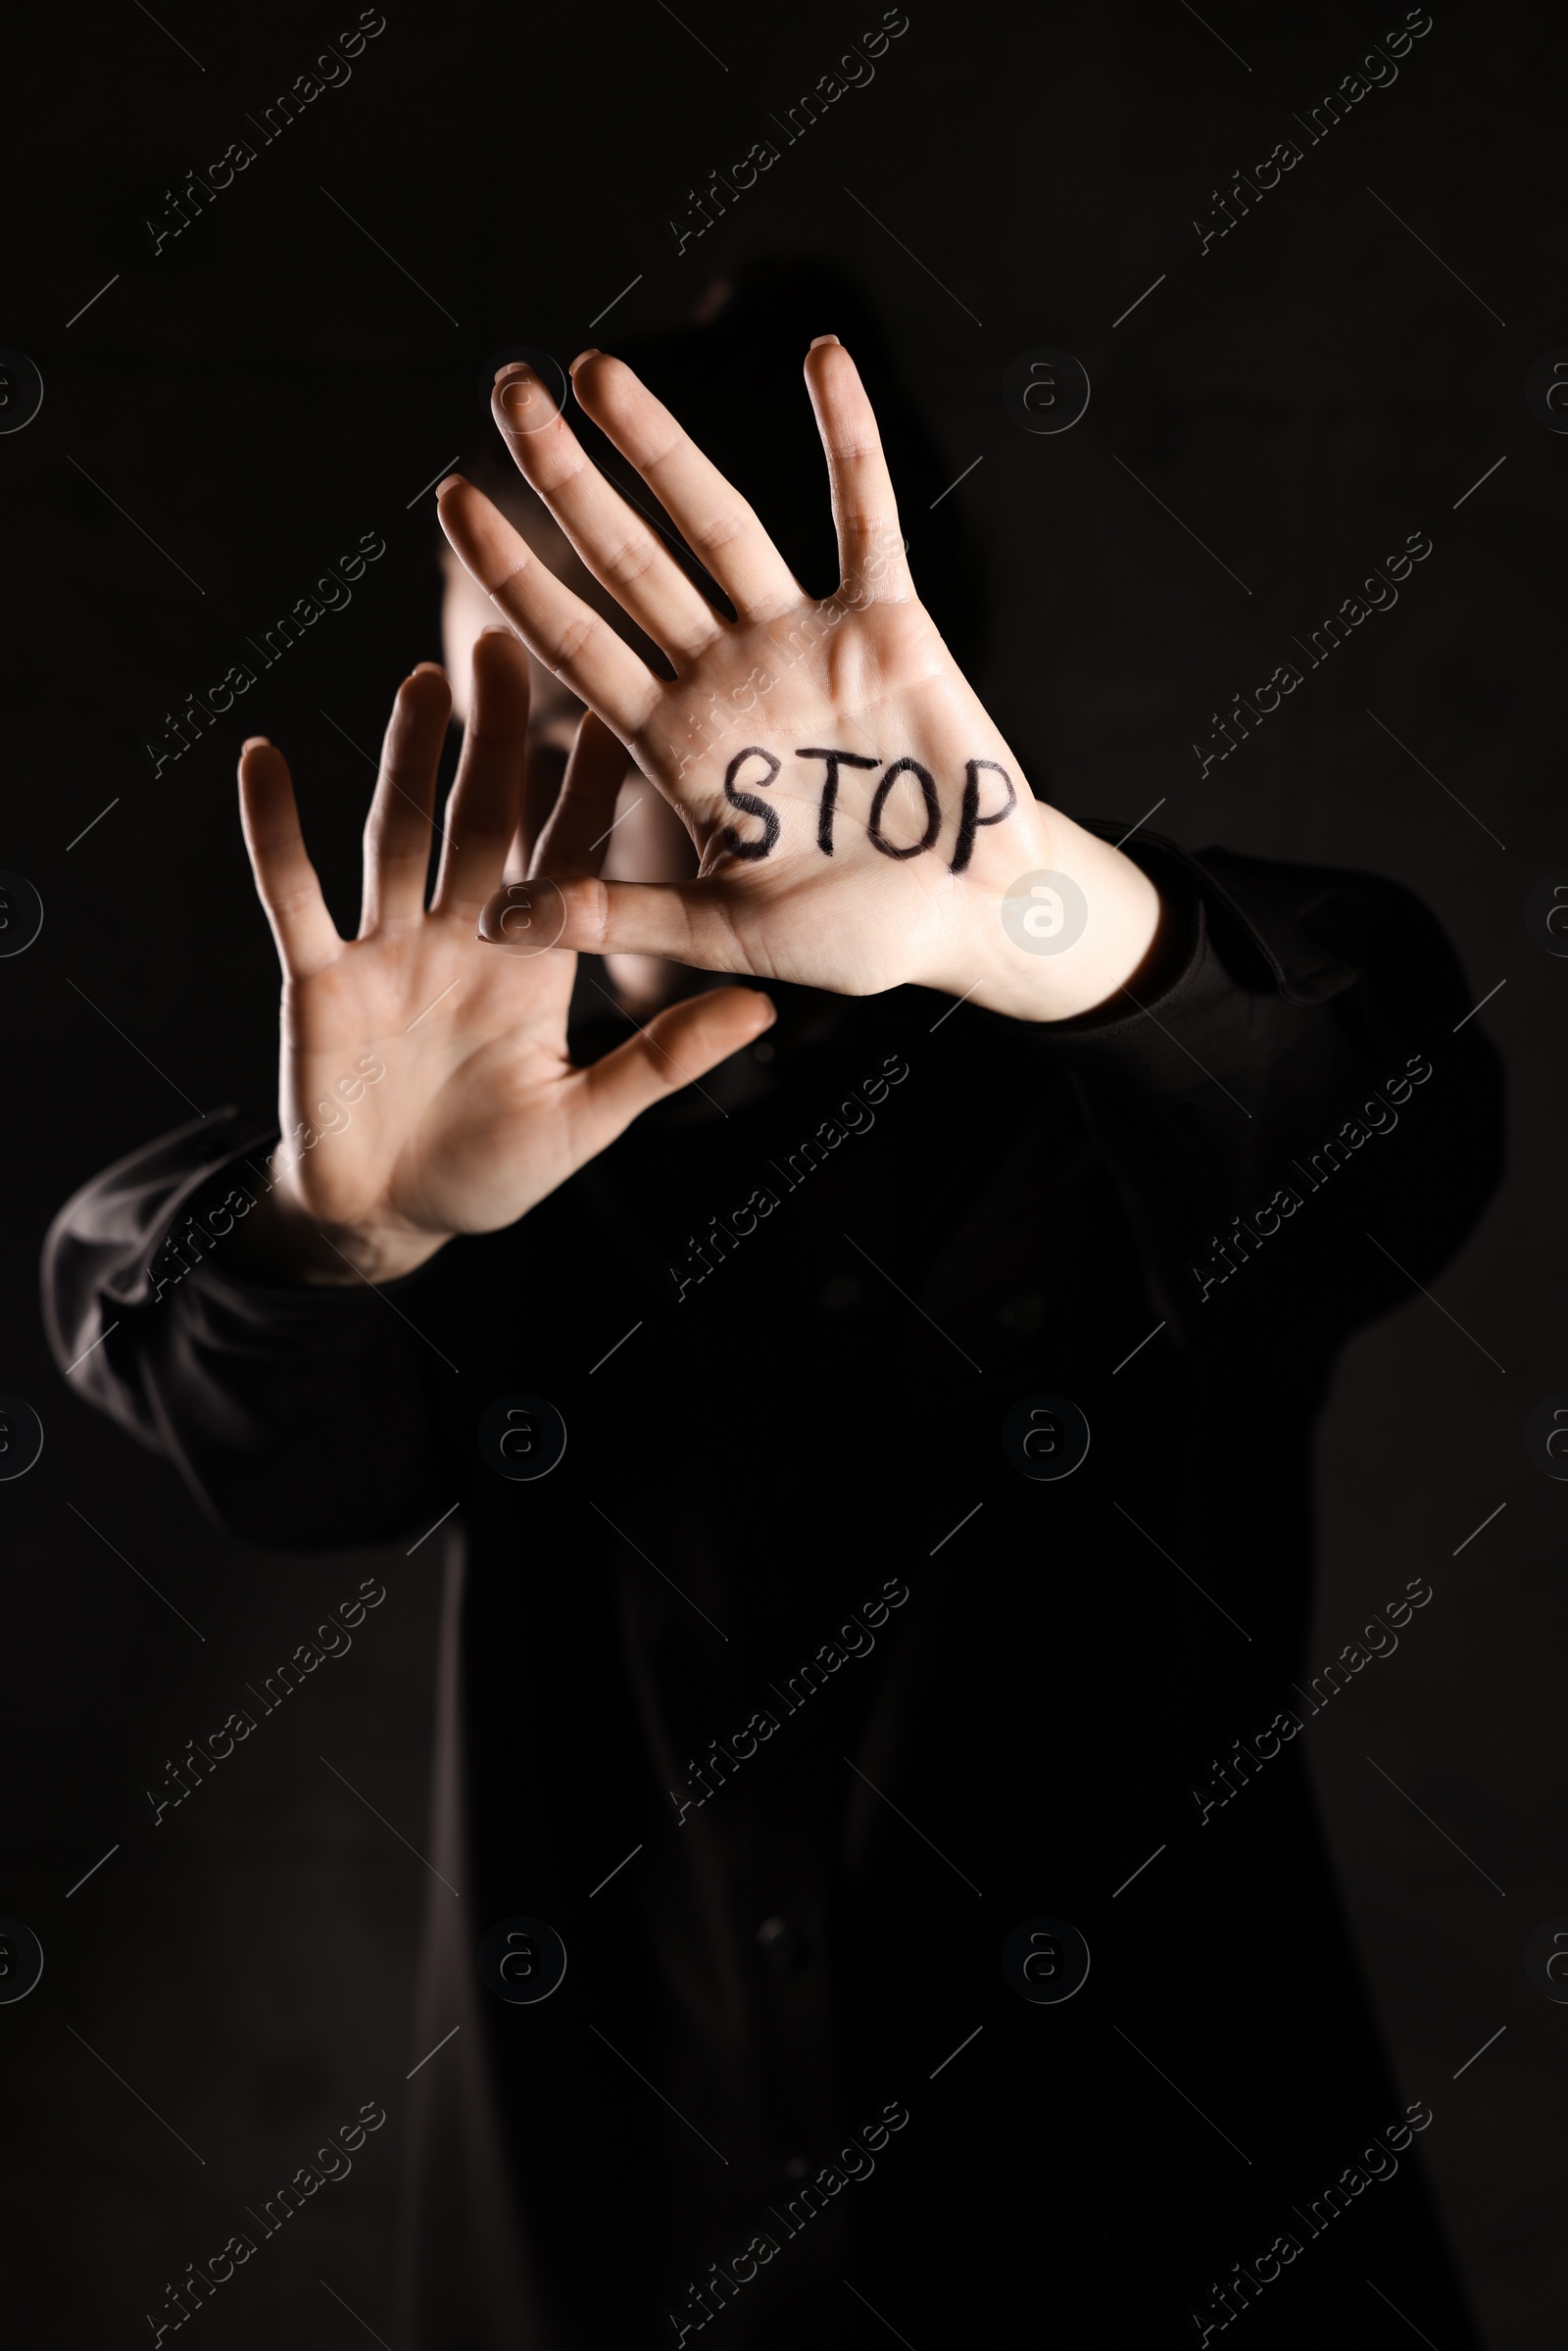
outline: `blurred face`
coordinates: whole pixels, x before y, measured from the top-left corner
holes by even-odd
[[[629,759],[602,869],[607,880],[673,883],[696,874],[697,856],[682,822]],[[472,649],[477,636],[499,618],[494,605],[446,549],[443,554],[444,591],[442,621],[444,657],[457,720],[466,723],[471,698]],[[571,748],[583,706],[559,679],[530,654],[529,770],[548,805]],[[508,504],[508,516],[552,572],[625,637],[630,633],[622,611],[589,572],[542,505]],[[639,1021],[694,988],[699,976],[660,957],[617,954],[604,958],[610,983],[626,1011]],[[514,850],[506,878],[523,879],[523,866]]]

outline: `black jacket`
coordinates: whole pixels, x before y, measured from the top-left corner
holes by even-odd
[[[1157,995],[1040,1028],[912,990],[848,1004],[787,990],[766,1046],[665,1104],[511,1231],[458,1244],[385,1292],[263,1289],[224,1265],[225,1224],[262,1186],[267,1139],[210,1119],[139,1151],[74,1198],[49,1235],[44,1281],[54,1346],[79,1387],[172,1459],[213,1515],[258,1544],[308,1551],[397,1540],[416,1574],[446,1551],[435,1866],[464,1898],[434,1892],[418,2046],[465,2029],[422,2074],[405,2341],[454,2350],[690,2341],[715,2325],[719,2344],[996,2342],[1019,2316],[1053,2341],[1202,2341],[1247,2307],[1249,2341],[1319,2344],[1367,2276],[1449,2351],[1477,2340],[1413,2159],[1426,2109],[1392,2085],[1341,1915],[1302,1761],[1314,1708],[1334,1702],[1303,1648],[1310,1601],[1312,1427],[1338,1348],[1360,1323],[1417,1295],[1466,1238],[1499,1171],[1500,1077],[1452,952],[1420,903],[1387,880],[1137,845],[1190,939]],[[484,1988],[474,1946],[492,1924],[542,1921],[564,1941],[566,1976],[546,2002],[511,2003]],[[479,1444],[486,1410],[523,1394],[559,1409],[568,1442],[549,1476],[514,1481]],[[1079,1407],[1090,1446],[1069,1477],[1033,1477],[1079,1425],[1047,1397]],[[1390,1559],[1383,1602],[1422,1606],[1414,1562]]]

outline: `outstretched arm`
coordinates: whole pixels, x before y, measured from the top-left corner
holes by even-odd
[[[145,1148],[84,1187],[54,1221],[44,1251],[45,1315],[57,1358],[77,1389],[174,1460],[213,1514],[249,1539],[280,1547],[323,1548],[395,1535],[423,1514],[433,1493],[427,1349],[374,1285],[414,1277],[453,1234],[491,1231],[519,1219],[655,1102],[706,1072],[771,1023],[771,1005],[755,988],[720,989],[672,1007],[589,1068],[570,1062],[564,1038],[574,957],[541,951],[519,925],[505,954],[479,944],[474,921],[501,874],[525,803],[526,663],[511,632],[495,631],[476,648],[474,704],[447,817],[439,880],[424,905],[436,771],[450,702],[440,670],[422,665],[398,690],[367,830],[364,906],[358,938],[338,937],[305,850],[288,766],[268,742],[246,744],[239,777],[247,845],[283,967],[278,1144],[270,1155],[225,1113]],[[624,761],[619,746],[588,717],[541,839],[567,875],[594,872]],[[344,1461],[374,1459],[374,1479],[344,1479]]]

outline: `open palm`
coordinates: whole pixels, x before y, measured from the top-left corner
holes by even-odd
[[[859,995],[913,980],[1033,1018],[1058,1018],[1102,1001],[1139,965],[1154,935],[1158,898],[1140,868],[1032,797],[1012,754],[955,662],[913,590],[875,419],[850,355],[830,336],[812,345],[805,369],[827,458],[842,570],[840,589],[821,602],[807,597],[751,509],[624,364],[589,353],[571,370],[575,397],[646,481],[735,609],[730,622],[701,594],[651,527],[592,465],[536,374],[521,365],[501,371],[494,410],[518,465],[588,565],[669,661],[674,680],[660,679],[620,636],[559,581],[488,501],[456,475],[439,492],[441,523],[460,560],[525,642],[604,721],[685,821],[702,860],[695,882],[660,887],[562,875],[538,856],[533,870],[563,883],[564,945],[656,954],[710,969],[753,973]],[[1089,914],[1078,938],[1048,957],[1019,949],[1001,915],[1020,877],[1065,874],[1082,893]]]
[[[283,1223],[299,1269],[319,1280],[382,1279],[412,1269],[452,1235],[509,1225],[602,1150],[653,1102],[702,1074],[771,1022],[772,1008],[755,990],[723,989],[671,1007],[591,1067],[571,1063],[564,1034],[575,960],[571,954],[489,950],[476,937],[476,920],[515,846],[526,856],[528,662],[514,635],[498,627],[475,646],[473,707],[447,813],[437,882],[425,906],[437,765],[452,704],[443,672],[422,663],[398,690],[366,833],[363,913],[357,939],[338,936],[305,849],[288,766],[271,744],[253,738],[243,752],[239,780],[247,845],[284,970],[277,1180],[269,1212]],[[621,747],[590,713],[585,718],[538,845],[567,877],[596,872],[625,763]]]

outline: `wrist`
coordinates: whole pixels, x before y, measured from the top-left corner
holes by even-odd
[[[1056,814],[1053,814],[1048,866],[1023,873],[986,908],[983,977],[971,1000],[1012,1017],[1040,1022],[1063,1021],[1093,1011],[1164,963],[1180,927],[1145,869],[1116,849]]]
[[[391,1219],[337,1221],[311,1210],[291,1193],[286,1176],[260,1200],[236,1231],[239,1246],[229,1260],[243,1277],[285,1286],[355,1288],[388,1282],[412,1273],[437,1253],[450,1236],[423,1232]]]

